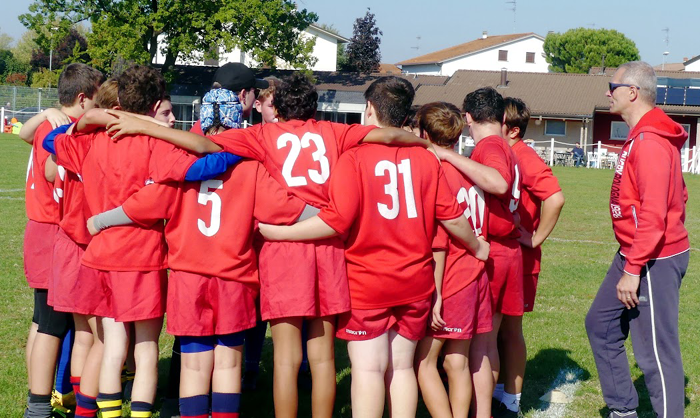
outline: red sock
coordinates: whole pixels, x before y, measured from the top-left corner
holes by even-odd
[[[77,397],[77,393],[79,392],[81,376],[70,376],[70,383],[73,389],[74,395],[75,393]]]
[[[75,414],[75,418],[95,418],[97,414],[97,402],[96,397],[92,397],[84,394],[78,391],[76,395],[77,404]]]

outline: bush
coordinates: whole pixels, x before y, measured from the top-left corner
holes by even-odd
[[[25,86],[27,83],[27,76],[26,74],[18,73],[12,73],[8,75],[7,74],[6,81],[5,79],[6,84],[17,86]]]

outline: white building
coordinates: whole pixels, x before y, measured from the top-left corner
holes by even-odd
[[[301,33],[304,39],[315,38],[316,40],[313,50],[312,55],[316,60],[316,64],[309,69],[315,71],[337,71],[337,45],[340,43],[348,43],[350,39],[331,33],[313,24]],[[258,67],[258,62],[254,61],[250,54],[237,48],[231,51],[226,52],[220,46],[218,56],[218,60],[214,59],[203,60],[203,54],[199,54],[192,60],[186,60],[179,57],[176,61],[176,65],[209,66],[219,66],[231,62],[239,62],[252,67]],[[157,55],[154,64],[163,64],[166,56],[162,53],[160,45],[164,42],[165,34],[158,37],[159,46]],[[286,62],[279,60],[277,65],[279,69],[298,69],[291,66]]]
[[[695,72],[700,72],[700,55],[694,57],[689,60],[685,60],[683,63],[684,67],[684,71]]]
[[[482,37],[476,40],[417,57],[397,63],[404,73],[413,74],[452,76],[457,70],[475,70],[498,71],[504,68],[509,71],[520,72],[548,72],[548,64],[545,59],[543,50],[544,38],[534,33],[489,36],[484,30]]]

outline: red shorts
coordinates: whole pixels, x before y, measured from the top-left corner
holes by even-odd
[[[235,281],[180,271],[172,271],[168,280],[167,301],[167,333],[178,336],[200,336],[227,335],[255,327],[256,323],[256,313],[255,302],[257,295],[257,286],[246,285]]]
[[[63,305],[59,310],[85,315],[93,315],[101,317],[111,317],[111,304],[108,297],[109,293],[100,271],[80,264],[77,280],[64,289],[56,299]]]
[[[443,300],[442,318],[447,325],[437,332],[433,330],[428,323],[426,336],[438,338],[461,340],[470,339],[475,335],[490,332],[492,328],[491,293],[488,278],[485,271],[480,277],[455,294]]]
[[[492,307],[493,313],[500,313],[513,316],[522,316],[524,311],[523,286],[522,254],[520,245],[516,240],[502,241],[494,241],[491,242],[490,254],[486,264],[486,269],[489,279],[491,288],[493,303]]]
[[[350,310],[350,299],[343,243],[338,237],[312,243],[294,242],[265,242],[260,250],[259,259],[260,285],[260,307],[263,320],[293,317],[316,317],[336,315]]]
[[[354,309],[339,316],[336,336],[341,339],[352,341],[364,341],[376,338],[382,335],[392,328],[396,328],[398,333],[405,338],[415,341],[422,339],[425,335],[427,322],[431,311],[431,300],[422,300],[408,304],[386,308],[362,310]]]
[[[72,308],[75,302],[75,298],[70,291],[76,287],[81,266],[81,260],[86,247],[87,246],[78,244],[67,235],[63,229],[59,228],[54,245],[53,260],[52,266],[53,270],[52,280],[48,290],[48,302],[55,310],[63,312],[73,312]]]
[[[531,312],[533,311],[536,294],[539,272],[534,274],[527,274],[523,276],[524,292],[524,312]]]
[[[166,304],[166,288],[167,277],[166,270],[159,270],[155,271],[138,272],[124,271],[98,271],[98,275],[105,289],[108,314],[98,316],[105,316],[114,319],[119,322],[131,322],[158,318],[164,316]]]
[[[54,224],[37,222],[30,220],[27,223],[24,236],[24,244],[23,248],[25,276],[30,287],[36,289],[48,289],[51,281],[53,272],[52,265],[55,237],[59,229],[58,225]]]

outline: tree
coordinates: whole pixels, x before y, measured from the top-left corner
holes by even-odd
[[[6,34],[2,32],[0,32],[0,50],[9,50],[12,48],[10,47],[14,40],[11,36]]]
[[[37,36],[34,31],[26,31],[20,38],[12,49],[13,54],[16,60],[24,64],[28,64],[30,63],[33,51],[39,47],[34,40]]]
[[[24,81],[26,81],[26,75],[30,69],[30,65],[20,62],[16,59],[11,51],[7,50],[0,50],[0,81],[5,80],[9,75],[14,74],[24,74],[25,76]]]
[[[68,33],[65,37],[55,39],[48,52],[40,49],[34,49],[30,63],[33,69],[49,68],[49,60],[51,57],[51,68],[55,70],[67,64],[74,62],[81,62],[86,63],[90,59],[86,52],[88,44],[86,39],[74,28],[70,28]]]
[[[166,57],[162,68],[164,72],[171,68],[178,58],[190,58],[199,54],[210,58],[220,47],[229,52],[237,47],[252,54],[253,59],[264,65],[275,67],[278,57],[294,66],[304,67],[310,62],[314,41],[301,39],[301,31],[317,20],[317,15],[304,9],[298,11],[292,0],[124,0],[116,2],[97,0],[35,0],[29,8],[30,12],[20,16],[20,20],[25,26],[38,32],[37,43],[46,50],[47,37],[40,31],[51,22],[59,22],[60,29],[87,20],[91,22],[92,30],[88,37],[88,53],[95,67],[109,71],[114,63],[119,59],[145,64],[154,62],[159,51]],[[163,41],[158,52],[159,36]]]
[[[342,69],[347,68],[348,62],[345,44],[338,42],[337,46],[336,67],[338,69]],[[333,25],[319,24],[317,26],[326,31],[334,34],[340,36],[342,36],[338,30]]]
[[[550,64],[550,71],[572,73],[587,73],[591,67],[600,66],[616,67],[626,62],[640,59],[639,52],[634,42],[621,33],[615,30],[601,29],[575,28],[563,33],[551,33],[547,35],[543,46],[546,61]]]
[[[40,70],[33,73],[31,80],[31,87],[37,88],[40,87],[44,88],[49,87],[56,87],[62,70],[61,68],[50,71],[46,68],[41,68]]]
[[[347,59],[347,70],[356,71],[363,73],[369,73],[379,69],[381,58],[381,54],[379,48],[381,41],[380,36],[384,34],[376,25],[375,17],[368,8],[365,16],[356,20],[353,27],[353,35],[349,44],[346,49]]]

